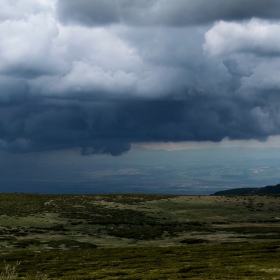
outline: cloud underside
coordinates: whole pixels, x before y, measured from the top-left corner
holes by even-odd
[[[47,151],[80,147],[82,155],[105,154],[116,156],[128,151],[132,143],[151,142],[212,141],[217,142],[227,137],[233,140],[257,139],[263,141],[269,136],[280,135],[280,45],[279,1],[231,1],[226,3],[222,0],[208,1],[175,1],[159,0],[143,1],[121,0],[117,1],[73,0],[46,1],[42,0],[14,1],[5,0],[0,13],[0,123],[0,148],[13,152]]]
[[[114,1],[106,0],[101,1],[97,0],[83,0],[79,1],[71,0],[58,0],[57,11],[61,21],[68,24],[75,22],[89,26],[103,25],[110,24],[121,23],[139,26],[155,25],[174,26],[182,26],[198,24],[203,24],[219,20],[240,20],[249,19],[253,17],[257,17],[269,19],[278,19],[280,16],[280,3],[276,0],[257,0],[259,1],[249,0],[243,1],[239,0],[231,1],[215,0],[210,2],[207,0],[178,0],[174,2],[167,0],[118,0]]]
[[[90,101],[70,104],[65,100],[59,105],[49,100],[31,100],[8,105],[1,108],[0,136],[2,148],[15,152],[38,151],[81,147],[81,154],[86,155],[98,153],[104,154],[119,155],[130,149],[130,143],[136,142],[189,141],[220,141],[226,137],[233,139],[254,139],[265,140],[267,136],[277,134],[280,121],[275,103],[267,104],[266,100],[260,96],[253,102],[246,103],[242,100],[233,100],[229,98],[216,98],[205,96],[196,96],[187,100],[108,101],[102,102]],[[278,94],[269,93],[271,100],[279,102]]]

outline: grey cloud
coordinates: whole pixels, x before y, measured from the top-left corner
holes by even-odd
[[[181,26],[209,22],[220,19],[241,19],[259,16],[272,18],[277,16],[277,1],[254,1],[247,1],[241,5],[241,1],[211,1],[176,1],[74,1],[57,1],[57,7],[61,20],[71,25],[58,24],[52,14],[36,14],[24,21],[13,19],[11,24],[1,23],[0,34],[3,38],[0,45],[0,148],[15,153],[48,151],[80,147],[81,155],[101,154],[117,156],[129,151],[131,142],[194,141],[220,141],[226,137],[233,139],[254,139],[265,140],[269,135],[280,135],[279,100],[280,83],[277,75],[280,71],[278,57],[272,60],[268,54],[278,49],[278,24],[256,20],[245,22],[234,22],[225,26],[223,21],[213,26]],[[72,25],[74,21],[90,26],[99,24],[103,28],[91,28]],[[265,34],[257,43],[257,48],[250,38],[258,38],[255,34]],[[230,33],[233,26],[244,33]],[[269,32],[258,33],[260,27],[265,27]],[[143,26],[139,28],[124,25],[128,23]],[[108,27],[107,23],[126,23]],[[223,41],[215,40],[217,34]],[[25,32],[30,36],[21,36]]]
[[[265,20],[253,19],[252,20],[240,23],[236,22],[229,22],[221,21],[217,23],[209,30],[205,34],[205,42],[203,45],[204,52],[208,55],[213,56],[225,56],[233,54],[253,54],[257,56],[266,56],[268,57],[279,56],[280,52],[279,43],[279,30],[280,28],[279,21],[274,22]]]
[[[233,91],[235,91],[239,89],[242,85],[241,79],[244,77],[249,77],[252,75],[252,71],[249,66],[245,63],[241,63],[235,59],[233,58],[228,58],[223,60],[223,63],[227,69],[227,70],[232,77],[231,82],[231,86]]]
[[[240,0],[231,1],[217,0],[198,0],[194,1],[190,0],[179,0],[175,1],[163,0],[117,0],[113,1],[107,0],[83,0],[79,1],[71,0],[58,0],[57,5],[58,16],[63,23],[78,23],[90,26],[108,24],[120,23],[145,26],[148,25],[183,26],[197,24],[204,24],[219,20],[240,20],[249,19],[253,17],[258,17],[268,19],[280,19],[280,3],[276,0],[248,0],[244,1]]]
[[[82,2],[72,1],[58,1],[57,6],[59,14],[62,20],[66,22],[71,21],[76,22],[80,22],[87,25],[100,25],[105,24],[109,22],[114,22],[118,21],[118,16],[117,12],[118,8],[118,4],[117,1],[100,1],[96,0],[92,1],[90,0],[86,0]]]
[[[252,73],[252,72],[247,65],[247,67],[244,65],[240,65],[235,59],[231,59],[230,58],[223,60],[223,64],[227,67],[228,71],[232,76],[243,77],[249,77]]]
[[[0,21],[19,20],[23,19],[25,20],[32,15],[40,13],[45,12],[50,9],[46,6],[48,5],[43,5],[40,1],[34,0],[23,1],[17,0],[13,1],[7,0],[2,0],[1,3],[0,17]],[[50,0],[51,3],[52,0]]]

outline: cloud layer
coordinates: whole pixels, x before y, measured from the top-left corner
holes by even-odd
[[[269,136],[280,134],[279,100],[280,76],[279,40],[280,28],[278,1],[233,1],[226,3],[222,1],[199,1],[113,1],[52,1],[19,0],[5,1],[0,12],[0,128],[0,147],[11,152],[21,152],[55,150],[80,147],[82,156],[96,153],[118,155],[129,150],[131,143],[139,142],[186,141],[220,141],[225,138],[265,140]]]

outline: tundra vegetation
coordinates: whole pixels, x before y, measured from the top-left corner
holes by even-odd
[[[253,279],[280,279],[280,196],[276,195],[212,196],[131,195],[127,194],[105,195],[49,195],[27,194],[0,194],[0,271],[0,279],[35,279],[39,280],[50,279],[88,280],[93,279]]]

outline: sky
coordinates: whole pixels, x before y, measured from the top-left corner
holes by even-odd
[[[258,145],[266,147],[278,145],[280,129],[280,2],[276,0],[237,0],[233,1],[215,0],[113,0],[2,0],[0,6],[0,146],[2,152],[15,155],[34,153],[43,153],[78,149],[81,156],[101,154],[115,157],[128,153],[133,146],[138,145],[145,147],[173,149],[223,145]]]

